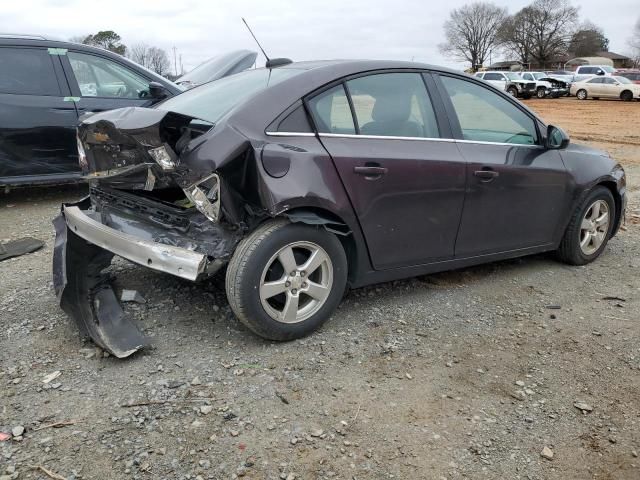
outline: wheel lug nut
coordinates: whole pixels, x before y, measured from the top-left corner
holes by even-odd
[[[291,282],[287,281],[286,283],[285,281],[285,287],[289,287],[291,286]]]
[[[292,271],[294,272],[291,272],[290,276],[295,277],[297,272],[296,271]]]
[[[305,282],[303,282],[302,285],[303,288],[306,288],[307,287],[307,283]]]
[[[297,293],[297,289],[293,288],[295,289],[292,289],[291,293],[295,295]]]
[[[300,274],[303,278],[306,274],[306,273],[305,271],[301,271]]]

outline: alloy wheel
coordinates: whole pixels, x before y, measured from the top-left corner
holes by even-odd
[[[275,320],[284,323],[296,323],[304,321],[319,311],[325,303],[332,289],[333,283],[333,267],[330,257],[323,248],[312,242],[300,241],[288,244],[276,252],[267,263],[261,275],[259,293],[262,306],[269,316]]]
[[[609,204],[603,200],[596,200],[587,210],[581,223],[580,234],[580,248],[585,255],[593,255],[601,246],[605,240],[609,229],[610,217]]]

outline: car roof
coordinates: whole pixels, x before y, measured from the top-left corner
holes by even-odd
[[[169,80],[133,61],[112,51],[89,45],[56,39],[48,39],[43,36],[33,35],[11,34],[0,34],[0,46],[54,48],[58,48],[70,50],[81,50],[88,53],[93,53],[112,58],[119,62],[131,65],[137,69],[146,72],[146,75],[168,87],[174,95],[179,93],[184,90]]]

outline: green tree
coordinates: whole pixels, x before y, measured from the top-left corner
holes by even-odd
[[[589,22],[584,22],[572,36],[569,46],[569,52],[570,52],[577,57],[584,56],[591,56],[595,55],[599,52],[608,50],[609,42],[608,38],[606,38],[602,29]]]
[[[126,46],[121,43],[121,37],[116,32],[108,30],[110,31],[100,31],[95,34],[86,36],[82,42],[87,45],[91,45],[105,49],[124,56],[126,52]]]

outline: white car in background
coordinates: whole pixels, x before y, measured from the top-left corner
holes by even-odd
[[[635,84],[630,80],[624,77],[618,76],[595,76],[581,82],[573,83],[571,87],[571,94],[576,96],[579,100],[606,98],[618,98],[624,101],[631,101],[634,99],[640,99],[640,85]]]

